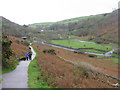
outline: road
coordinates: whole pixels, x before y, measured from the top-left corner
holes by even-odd
[[[93,53],[89,52],[84,52],[84,53],[96,55],[103,56],[111,56],[114,50],[115,51],[117,49],[114,49],[104,54]],[[62,48],[68,50],[72,51],[76,51],[81,52],[78,50],[69,48],[68,46],[68,48],[66,47],[57,45],[47,44],[48,45],[54,47]],[[82,50],[82,52],[83,52],[83,51]]]
[[[28,88],[28,82],[27,84],[28,80],[28,68],[30,61],[21,61],[15,70],[9,73],[5,74],[2,75],[3,80],[2,84],[2,88]],[[31,46],[28,46],[31,48],[32,54],[32,60],[35,58],[36,54],[35,52]]]

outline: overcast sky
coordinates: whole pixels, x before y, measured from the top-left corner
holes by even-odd
[[[0,3],[0,16],[2,16],[16,23],[23,25],[23,24],[27,24],[43,22],[53,22],[62,20],[72,18],[84,16],[85,16],[98,14],[111,12],[115,9],[113,8],[118,8],[118,1],[120,0],[1,0]]]

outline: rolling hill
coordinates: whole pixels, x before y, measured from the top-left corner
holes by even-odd
[[[34,28],[33,29],[38,31],[43,30],[61,31],[68,31],[70,34],[80,36],[94,36],[93,40],[101,40],[103,41],[117,43],[118,41],[118,13],[119,9],[117,10],[116,10],[110,13],[106,13],[102,14],[94,15],[82,17],[80,17],[69,19],[64,20],[56,22],[42,23],[31,24],[27,26]]]

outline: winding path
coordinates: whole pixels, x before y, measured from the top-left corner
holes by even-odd
[[[21,61],[15,70],[9,73],[5,74],[2,75],[3,80],[2,84],[2,88],[28,88],[28,82],[27,84],[28,80],[28,68],[30,61]],[[30,47],[33,54],[32,55],[32,60],[35,58],[36,54],[35,52],[31,46],[28,47]]]

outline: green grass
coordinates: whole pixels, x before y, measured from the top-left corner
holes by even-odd
[[[98,58],[104,58],[106,56],[103,56],[97,55]]]
[[[71,39],[69,40],[52,40],[51,42],[54,44],[60,45],[68,47],[77,48],[93,48],[102,50],[109,51],[113,48],[112,47],[104,46],[100,45],[100,46],[97,44],[90,43],[84,42],[81,43],[77,41],[80,39]],[[91,52],[91,51],[90,50],[90,52]]]
[[[33,26],[42,25],[51,25],[55,23],[56,22],[42,22],[44,23],[39,23],[29,24],[29,26]]]
[[[13,71],[15,68],[11,69],[12,68],[8,69],[4,69],[2,70],[2,74],[5,74]]]
[[[70,38],[79,37],[74,35],[73,35],[69,35]]]
[[[2,69],[2,74],[10,73],[11,72],[16,69],[17,65],[21,62],[17,61],[14,67],[10,67],[8,68]]]
[[[113,62],[118,63],[120,63],[120,59],[118,58],[110,58]]]
[[[90,52],[95,53],[103,54],[106,53],[101,51],[90,49],[81,49],[80,51]]]
[[[98,16],[98,15],[89,15],[91,16],[86,16],[73,18],[60,21],[56,22],[62,24],[67,24],[71,22],[76,22],[80,20],[84,20],[90,18],[92,18]],[[99,15],[99,16],[100,16],[101,15]]]
[[[36,49],[37,48],[33,47],[36,53],[36,58],[35,56],[34,61],[33,59],[29,65],[28,72],[28,84],[29,88],[51,88],[51,87],[47,85],[47,83],[42,80],[39,79],[39,78],[41,75],[41,71],[39,67],[37,62],[38,58],[38,54],[39,54]]]
[[[109,58],[109,60],[111,60],[116,63],[119,63],[120,65],[120,59],[118,58]],[[99,55],[96,57],[103,58],[105,57],[103,56],[99,56]]]
[[[0,83],[4,80],[0,78]]]

